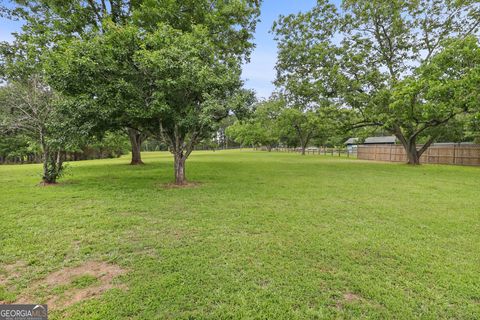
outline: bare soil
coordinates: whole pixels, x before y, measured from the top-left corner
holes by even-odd
[[[28,293],[20,296],[16,303],[36,303],[35,298],[39,292],[43,292],[47,293],[47,303],[50,309],[62,309],[71,305],[93,297],[99,296],[109,289],[116,288],[120,288],[125,289],[126,287],[122,285],[113,283],[115,278],[127,272],[118,266],[104,262],[89,261],[80,266],[65,268],[50,274],[45,278],[34,283],[32,287],[28,288]],[[71,285],[73,281],[82,276],[90,276],[94,277],[98,280],[90,286],[83,288],[68,287],[62,295],[56,295],[53,293],[54,289],[63,286],[67,286]]]

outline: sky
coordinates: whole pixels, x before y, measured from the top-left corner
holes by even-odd
[[[268,98],[275,88],[272,82],[275,80],[276,75],[275,66],[277,55],[277,46],[274,40],[274,36],[270,31],[275,20],[281,15],[286,15],[292,13],[304,12],[312,8],[315,4],[317,0],[264,0],[261,10],[260,22],[257,26],[255,37],[256,48],[252,54],[250,63],[244,66],[242,75],[245,80],[245,87],[256,90],[258,98]]]
[[[268,98],[274,90],[273,82],[276,76],[275,69],[275,65],[277,54],[277,46],[270,31],[274,21],[282,14],[285,15],[292,13],[304,12],[312,8],[315,4],[317,0],[264,0],[261,10],[260,22],[257,26],[255,38],[256,47],[252,54],[250,63],[243,66],[243,71],[242,76],[245,81],[245,86],[256,91],[258,98]],[[3,19],[0,18],[0,41],[10,41],[14,38],[11,33],[19,31],[22,23]],[[7,0],[0,0],[1,3],[10,2]]]

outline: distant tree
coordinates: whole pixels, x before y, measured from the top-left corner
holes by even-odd
[[[306,149],[313,140],[321,140],[325,141],[330,137],[336,134],[337,126],[338,126],[336,117],[340,116],[340,113],[336,112],[330,108],[324,107],[318,108],[314,110],[305,109],[293,106],[284,108],[279,116],[278,121],[281,132],[285,135],[295,135],[301,149],[301,154],[305,156]]]
[[[310,110],[306,111],[301,110],[296,108],[285,108],[279,118],[279,125],[285,129],[291,134],[292,130],[298,139],[301,149],[301,154],[304,155],[307,147],[311,140],[318,131],[320,124],[320,120],[315,111]]]
[[[228,128],[232,125],[237,121],[237,117],[234,115],[230,115],[224,119],[220,122],[218,131],[215,134],[214,140],[217,142],[219,148],[226,149],[230,147],[233,147],[237,145],[235,141],[228,136],[227,133]]]
[[[351,128],[363,126],[377,126],[396,136],[405,148],[409,164],[418,164],[421,155],[438,136],[439,128],[445,126],[458,115],[470,112],[473,106],[464,101],[473,95],[467,91],[477,69],[476,58],[470,61],[465,60],[471,55],[466,50],[476,53],[476,39],[468,35],[478,36],[480,21],[480,4],[476,1],[463,0],[457,1],[445,1],[427,0],[422,1],[384,0],[344,0],[341,9],[326,0],[320,0],[310,12],[281,17],[274,27],[279,45],[278,71],[277,84],[288,94],[292,93],[310,103],[320,103],[326,100],[337,108],[353,110],[358,121],[351,123]],[[447,82],[455,87],[440,93],[443,77],[449,77]],[[426,140],[423,147],[417,148],[418,139]],[[456,71],[462,79],[459,84],[454,81]],[[460,103],[455,106],[453,97],[460,98]],[[455,58],[449,63],[442,56]],[[452,44],[452,37],[460,42]]]
[[[0,130],[0,163],[30,163],[39,162],[41,159],[41,151],[38,142],[30,137],[29,135],[20,131],[8,130],[5,127]]]
[[[274,100],[268,100],[256,104],[254,113],[247,119],[241,120],[238,121],[228,128],[227,133],[228,136],[238,143],[245,146],[265,146],[270,151],[274,146],[278,145],[280,138],[280,131],[278,122],[278,118],[282,108],[282,102]]]
[[[265,146],[269,152],[275,144],[278,143],[278,137],[272,136],[270,132],[266,128],[262,127],[260,123],[250,120],[246,121],[238,121],[231,126],[227,130],[227,135],[236,142],[245,147],[250,147]]]

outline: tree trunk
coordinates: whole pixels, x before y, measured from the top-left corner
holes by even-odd
[[[128,128],[128,133],[131,145],[132,155],[131,161],[130,165],[140,165],[144,164],[141,158],[141,146],[143,141],[143,137],[141,133],[137,130],[130,128]]]
[[[57,151],[56,162],[56,169],[59,173],[61,171],[63,164],[64,160],[64,156],[62,151],[58,150],[60,151]]]
[[[270,152],[272,151],[272,146],[271,145],[267,145],[267,149],[269,153]]]
[[[186,157],[183,156],[183,154],[175,154],[174,156],[174,160],[175,180],[175,184],[178,185],[182,185],[186,184],[187,180],[186,182],[185,167]]]
[[[419,165],[420,163],[420,159],[421,153],[420,155],[417,149],[416,142],[417,141],[412,141],[414,142],[410,142],[405,146],[404,146],[407,156],[407,163],[410,165]]]
[[[42,158],[43,164],[43,170],[42,181],[45,183],[50,183],[49,179],[48,168],[48,161],[49,156],[48,152],[44,152],[43,155],[43,160]]]
[[[435,137],[430,138],[421,148],[417,149],[416,138],[414,137],[406,138],[403,136],[398,136],[397,134],[397,137],[401,142],[405,150],[407,157],[407,164],[412,165],[420,165],[420,159],[422,155],[431,145],[435,139],[433,138]]]
[[[54,179],[52,182],[52,178],[50,173],[49,170],[48,162],[50,161],[50,155],[49,148],[46,143],[44,135],[42,130],[40,136],[40,140],[41,144],[42,154],[43,170],[42,181],[44,184],[48,184],[55,183]]]

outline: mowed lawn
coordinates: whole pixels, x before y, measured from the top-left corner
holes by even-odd
[[[25,301],[26,297],[36,303],[56,300],[67,301],[68,307],[51,307],[51,319],[383,319],[478,319],[480,315],[480,168],[430,165],[411,167],[401,164],[367,162],[326,156],[244,151],[194,152],[187,162],[187,179],[201,183],[193,188],[179,189],[164,187],[173,177],[171,154],[165,153],[144,153],[145,167],[131,167],[127,158],[70,163],[69,173],[58,186],[38,187],[40,165],[0,166],[0,302]],[[73,273],[54,283],[44,280],[90,263],[122,269],[111,279]],[[98,286],[105,285],[98,293],[84,291]],[[76,301],[71,300],[70,292],[79,293]]]

